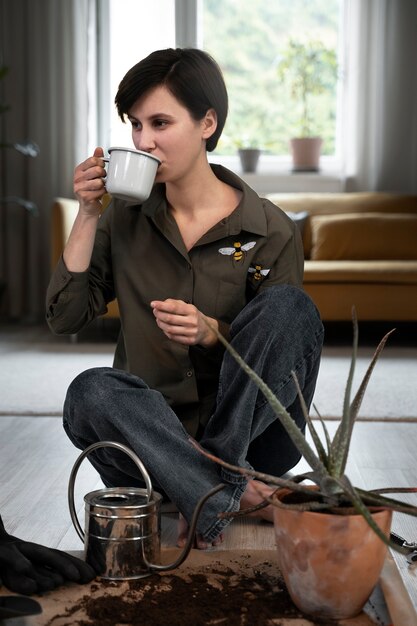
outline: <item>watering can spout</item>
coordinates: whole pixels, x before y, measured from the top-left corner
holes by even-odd
[[[180,566],[186,559],[194,543],[196,527],[199,515],[203,506],[208,499],[223,489],[226,486],[223,484],[219,484],[208,492],[207,494],[200,499],[193,513],[186,544],[177,559],[173,562],[169,564],[156,564],[148,563],[145,556],[144,557],[145,561],[150,568],[155,571],[166,571],[174,569]]]
[[[176,560],[169,564],[156,563],[160,556],[160,504],[163,496],[153,491],[150,478],[143,464],[134,452],[124,445],[117,442],[103,441],[91,445],[82,452],[75,463],[70,476],[68,491],[68,499],[71,518],[78,535],[84,543],[85,558],[102,578],[110,580],[127,580],[145,577],[153,573],[175,569],[184,562],[193,546],[196,527],[199,515],[203,506],[208,499],[223,489],[225,485],[220,483],[200,499],[192,516],[187,542]],[[146,489],[122,487],[118,488],[107,488],[88,493],[83,497],[86,505],[85,516],[86,531],[82,529],[76,513],[74,499],[75,479],[82,461],[91,452],[102,447],[111,447],[126,453],[137,466],[145,482]]]

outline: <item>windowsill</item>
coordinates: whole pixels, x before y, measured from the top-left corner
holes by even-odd
[[[261,155],[256,172],[250,173],[242,171],[238,156],[218,156],[209,153],[209,161],[223,165],[237,174],[260,195],[273,193],[304,192],[344,192],[345,180],[340,165],[335,159],[323,157],[321,159],[321,168],[319,172],[291,172],[292,165],[289,157],[277,157]]]

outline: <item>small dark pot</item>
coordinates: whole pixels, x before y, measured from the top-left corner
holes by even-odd
[[[239,155],[243,172],[255,172],[256,170],[261,151],[260,149],[239,149]]]

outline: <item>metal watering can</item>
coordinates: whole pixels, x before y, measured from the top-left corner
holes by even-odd
[[[169,564],[160,564],[160,537],[161,533],[160,508],[162,497],[158,492],[153,491],[150,478],[143,464],[136,454],[122,443],[103,441],[91,445],[82,452],[75,463],[70,476],[68,491],[68,499],[71,518],[78,535],[84,543],[85,560],[90,564],[101,578],[109,580],[126,580],[142,578],[150,575],[154,572],[174,569],[183,563],[187,557],[193,545],[195,530],[200,511],[207,499],[222,489],[224,485],[220,484],[207,493],[198,503],[193,515],[186,544],[177,559]],[[76,476],[82,461],[91,451],[105,447],[111,447],[126,453],[136,464],[145,482],[146,489],[130,487],[105,488],[88,493],[84,496],[85,508],[85,533],[81,527],[76,513],[74,501],[74,489]]]

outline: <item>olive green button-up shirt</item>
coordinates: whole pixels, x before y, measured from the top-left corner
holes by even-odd
[[[89,271],[82,273],[69,272],[61,258],[49,284],[47,295],[47,322],[56,334],[78,332],[97,316],[105,313],[107,303],[117,297],[121,319],[121,328],[114,359],[114,366],[139,376],[152,388],[160,391],[175,411],[191,434],[195,434],[199,424],[205,424],[214,405],[223,351],[220,346],[207,350],[199,346],[184,346],[168,339],[158,327],[150,306],[151,301],[173,298],[194,304],[202,313],[219,321],[222,332],[227,335],[228,326],[253,296],[272,285],[285,284],[302,285],[304,259],[301,239],[297,226],[282,211],[269,201],[261,198],[237,176],[223,167],[212,165],[213,170],[218,178],[243,192],[241,201],[232,214],[215,225],[187,252],[176,222],[167,208],[164,184],[155,185],[150,198],[140,206],[115,199],[103,213],[100,219]]]

